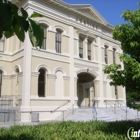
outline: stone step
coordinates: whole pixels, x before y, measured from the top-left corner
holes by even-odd
[[[117,121],[126,120],[126,110],[125,112],[126,107],[120,108],[121,107],[117,107],[116,109],[115,107],[115,111],[114,113],[114,108],[96,108],[97,116],[97,120],[104,121],[108,121],[106,122],[113,121]],[[86,121],[95,120],[95,116],[96,116],[95,110],[91,107],[80,107],[82,108],[78,108],[74,110],[74,114],[70,113],[71,114],[66,117],[65,118],[66,122],[67,120],[76,121]],[[139,113],[135,110],[127,107],[127,119],[129,120],[136,119],[137,117],[137,113]],[[59,116],[57,120],[61,118],[62,120],[62,115],[60,118]]]

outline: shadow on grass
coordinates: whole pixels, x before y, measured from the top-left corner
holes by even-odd
[[[92,127],[94,128],[94,131],[101,131],[107,134],[111,134],[114,133],[119,135],[122,134],[122,135],[127,134],[127,132],[130,127],[134,127],[134,128],[137,132],[140,128],[140,121],[125,121],[109,122],[104,122],[96,121],[98,122],[93,122],[93,126],[94,124],[96,125]]]
[[[0,136],[0,140],[36,140],[36,138],[34,138],[34,137],[27,134],[21,134],[16,136],[11,134],[12,135],[8,134],[10,135],[7,134],[7,135]]]

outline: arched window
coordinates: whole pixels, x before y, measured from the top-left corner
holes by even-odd
[[[79,57],[82,58],[83,58],[83,40],[80,36],[79,38]]]
[[[40,69],[39,71],[38,84],[38,96],[41,97],[45,97],[45,87],[46,82],[46,78],[45,74],[46,76],[46,71],[44,69]]]
[[[0,69],[0,96],[1,98],[2,86],[2,71]]]
[[[19,81],[19,68],[16,68],[15,72],[16,74],[16,82],[18,85]]]
[[[4,50],[4,38],[3,36],[0,40],[0,52],[3,52]]]
[[[91,60],[91,41],[88,40],[87,45],[88,56],[88,60]]]
[[[46,50],[44,49],[46,49],[46,45],[47,35],[47,27],[45,25],[41,25],[44,31],[44,37],[43,42],[41,48],[42,49]]]
[[[58,70],[56,73],[56,78],[55,87],[56,87],[55,91],[55,95],[58,97],[62,97],[63,95],[63,75],[62,71]]]
[[[58,28],[56,31],[56,51],[57,53],[61,53],[61,38],[62,30],[61,32]]]
[[[105,63],[108,64],[108,46],[105,45],[104,51],[104,55]]]
[[[116,62],[116,50],[117,49],[113,48],[113,64],[117,63]]]

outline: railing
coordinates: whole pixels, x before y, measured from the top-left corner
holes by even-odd
[[[53,113],[55,112],[62,107],[70,102],[70,100],[68,100],[62,104],[58,107],[52,111],[50,112]]]
[[[97,112],[95,104],[96,106],[96,101],[98,104],[97,100],[92,100],[93,104],[92,106],[93,108],[92,113],[93,111],[93,117],[96,121],[97,119]]]
[[[140,117],[140,111],[137,110],[137,119],[139,119]]]
[[[70,106],[70,107],[63,111],[62,112],[63,115],[62,120],[64,121],[66,117],[67,117],[70,115],[74,115],[75,109],[74,107],[76,103],[77,104],[78,101],[74,101],[76,102]],[[68,110],[68,114],[67,114],[66,113]],[[65,116],[65,113],[66,115],[68,116]],[[71,113],[70,111],[71,109]]]
[[[125,112],[126,116],[125,114],[126,118],[125,118],[127,121],[127,116],[128,112],[127,109],[127,105],[124,103],[120,103],[120,101],[118,100],[116,100],[115,103],[117,102],[119,106],[118,106],[121,110]],[[121,108],[124,107],[126,108]],[[117,106],[116,105],[116,107],[117,107]]]
[[[115,100],[109,101],[111,100],[104,100],[105,103],[106,101],[106,109],[108,104],[109,105],[114,113],[116,114],[116,110],[115,103],[113,103],[111,102]]]
[[[127,114],[128,114],[128,110],[127,110],[127,107],[126,104],[124,104],[121,100],[105,100],[106,103],[106,109],[108,104],[113,108],[114,108],[114,113],[117,113],[119,115],[116,111],[116,108],[119,107],[121,110],[125,112],[125,119],[127,120]],[[122,108],[122,107],[125,107],[125,108]],[[114,104],[112,105],[112,104]],[[118,106],[117,105],[118,104]],[[120,102],[121,102],[121,103]],[[117,103],[117,104],[116,103]]]

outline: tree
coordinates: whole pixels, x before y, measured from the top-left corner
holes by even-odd
[[[126,10],[122,15],[122,16],[127,22],[126,24],[122,24],[118,26],[115,27],[113,31],[113,37],[115,40],[119,40],[121,43],[121,49],[123,50],[123,54],[121,56],[120,54],[120,59],[124,64],[124,69],[122,68],[120,64],[113,64],[109,66],[105,67],[104,71],[107,75],[108,73],[111,80],[110,84],[112,85],[119,86],[125,86],[128,93],[138,93],[136,94],[140,95],[140,9],[139,7],[136,11]],[[140,96],[137,96],[137,98],[138,100]]]
[[[27,32],[28,30],[29,34],[30,40],[33,46],[41,46],[42,44],[44,34],[42,29],[39,23],[31,19],[32,18],[37,17],[41,17],[41,15],[39,14],[34,13],[29,17],[27,12],[22,8],[19,9],[16,5],[7,0],[0,0],[0,37],[1,39],[3,35],[7,38],[9,38],[15,34],[19,39],[19,40],[23,42],[25,38],[25,32]]]

